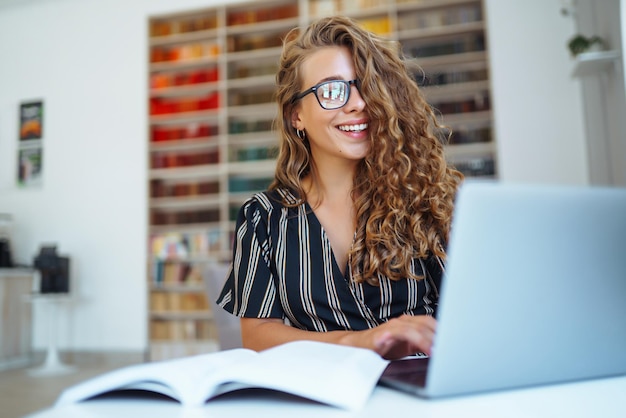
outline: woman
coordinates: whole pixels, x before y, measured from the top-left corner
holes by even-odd
[[[454,197],[462,175],[445,163],[443,145],[435,133],[440,127],[411,76],[410,64],[402,59],[398,45],[368,33],[348,18],[336,17],[318,20],[296,37],[286,38],[277,76],[278,128],[281,138],[275,178],[268,191],[255,195],[241,207],[236,228],[232,269],[217,303],[240,318],[243,346],[258,350],[294,340],[306,339],[368,348],[391,360],[418,352],[430,353],[436,326],[435,314]]]

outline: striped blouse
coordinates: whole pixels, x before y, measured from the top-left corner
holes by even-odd
[[[229,312],[241,317],[264,318],[279,318],[299,329],[322,332],[336,330],[361,330],[374,327],[392,318],[403,314],[416,315],[434,315],[437,307],[439,285],[443,269],[441,259],[434,257],[424,260],[416,259],[413,264],[414,272],[425,276],[425,280],[405,279],[396,282],[380,275],[380,286],[350,281],[350,269],[343,275],[334,258],[330,242],[322,226],[307,202],[289,209],[281,204],[282,197],[295,202],[295,197],[285,189],[269,192],[258,193],[244,203],[239,212],[235,233],[232,268],[216,303]]]

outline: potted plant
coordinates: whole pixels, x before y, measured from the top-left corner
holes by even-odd
[[[568,43],[568,47],[573,57],[585,52],[602,50],[606,45],[605,41],[601,37],[597,36],[586,37],[586,36],[580,34],[576,34]]]

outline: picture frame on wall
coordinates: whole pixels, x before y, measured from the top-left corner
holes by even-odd
[[[39,144],[38,146],[20,148],[18,152],[18,185],[23,187],[38,186],[42,184],[42,148]]]
[[[43,101],[32,101],[28,102],[24,102],[20,104],[19,115],[19,137],[20,141],[33,140],[41,140],[43,137],[43,114],[44,108]]]
[[[43,132],[44,104],[43,100],[30,100],[19,103],[19,124],[17,164],[17,186],[24,188],[36,187],[42,185],[43,171],[42,163],[43,157]]]

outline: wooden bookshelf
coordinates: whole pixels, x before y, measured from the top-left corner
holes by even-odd
[[[231,254],[231,239],[236,214],[243,201],[255,192],[266,188],[274,175],[277,136],[271,129],[277,111],[273,100],[274,78],[281,49],[281,38],[292,28],[305,26],[315,18],[333,14],[350,15],[367,28],[401,43],[406,54],[417,58],[424,72],[416,76],[430,102],[442,114],[442,122],[453,130],[452,142],[447,147],[447,157],[469,176],[496,177],[496,144],[492,128],[488,53],[482,0],[271,0],[228,5],[151,17],[149,27],[149,172],[149,283],[150,301],[155,303],[148,314],[150,326],[150,359],[158,359],[207,351],[218,347],[209,306],[196,309],[172,309],[172,303],[178,306],[190,295],[207,295],[202,283],[202,271],[209,263],[229,261]],[[189,278],[181,272],[193,272]]]

